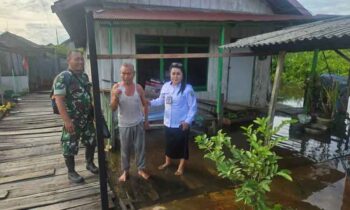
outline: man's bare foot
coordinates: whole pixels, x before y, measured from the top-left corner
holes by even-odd
[[[139,170],[138,173],[138,175],[142,177],[143,179],[148,180],[150,176],[150,175],[143,170]]]
[[[119,177],[118,181],[119,179],[119,182],[125,182],[128,178],[128,172],[123,172],[123,174]]]
[[[183,169],[177,169],[177,170],[174,174],[174,175],[179,176],[183,175]]]

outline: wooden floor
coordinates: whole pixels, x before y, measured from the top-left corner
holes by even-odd
[[[94,175],[86,170],[84,158],[85,148],[80,148],[79,154],[76,158],[76,169],[85,179],[85,184],[73,184],[68,181],[67,176],[67,171],[61,151],[59,138],[60,140],[62,122],[59,116],[52,114],[48,93],[33,93],[22,98],[15,109],[11,110],[10,114],[0,121],[0,210],[12,209],[100,209],[100,194],[98,176]],[[94,162],[97,164],[97,157]]]

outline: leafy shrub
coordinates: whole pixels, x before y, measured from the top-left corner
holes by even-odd
[[[265,196],[266,192],[270,191],[270,186],[272,181],[275,176],[280,176],[292,182],[289,170],[279,169],[277,161],[281,158],[275,154],[272,150],[278,143],[286,140],[286,137],[277,136],[276,138],[272,138],[283,126],[293,121],[284,121],[274,129],[269,126],[269,118],[257,118],[254,123],[246,127],[241,127],[250,145],[249,150],[239,149],[231,143],[231,138],[220,130],[216,136],[208,137],[206,134],[197,136],[195,140],[199,147],[206,152],[205,157],[215,162],[219,176],[228,179],[233,182],[238,182],[241,184],[235,188],[236,201],[241,201],[257,210],[272,209],[267,203]],[[276,204],[273,208],[276,209],[281,208]]]
[[[313,58],[313,52],[301,52],[299,53],[288,53],[285,60],[284,71],[282,75],[282,81],[283,85],[294,85],[299,87],[304,88],[305,79],[309,76],[311,69]],[[347,76],[349,68],[348,66],[348,62],[333,51],[320,51],[319,58],[316,71],[320,74],[325,73],[332,73],[337,74],[343,76]],[[274,72],[276,68],[277,61],[277,57],[274,57],[272,61],[272,71]],[[345,50],[340,50],[349,57],[350,55],[349,51]],[[274,78],[274,74],[272,74],[272,79]]]

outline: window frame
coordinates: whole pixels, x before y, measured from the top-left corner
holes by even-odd
[[[167,47],[183,47],[184,53],[188,53],[188,47],[204,47],[208,49],[205,53],[209,53],[210,49],[210,37],[206,37],[184,36],[169,36],[155,35],[135,34],[135,51],[137,54],[137,48],[141,46],[155,46],[159,47],[160,54],[164,54],[164,49]],[[209,60],[209,58],[205,58],[207,59],[207,64],[206,62],[207,67],[205,70],[205,81],[206,81],[205,85],[197,86],[193,86],[194,91],[207,91],[208,85]],[[160,63],[159,68],[160,81],[164,81],[167,69],[165,66],[165,59],[163,58],[158,59]],[[182,61],[184,65],[184,69],[187,79],[188,67],[188,60],[192,58],[183,58]],[[182,42],[176,43],[165,43],[164,39],[168,39],[170,38],[175,38],[180,40]],[[191,39],[203,39],[203,43],[194,43],[196,44],[189,43]],[[144,37],[155,38],[151,41],[143,40],[139,40]],[[136,74],[136,79],[138,82],[138,77]],[[136,66],[137,64],[139,62],[136,62]]]

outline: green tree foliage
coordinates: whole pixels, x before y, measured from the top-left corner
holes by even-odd
[[[55,45],[54,47],[57,54],[58,55],[64,57],[66,56],[69,50],[65,45]]]
[[[301,52],[299,53],[289,53],[286,55],[284,71],[282,75],[282,84],[285,86],[297,86],[300,88],[304,88],[304,82],[306,78],[310,73],[313,59],[313,52]],[[343,76],[347,76],[349,71],[350,67],[349,63],[335,52],[333,51],[321,51],[319,54],[319,58],[316,71],[320,74],[325,73],[334,73]],[[274,72],[276,68],[277,57],[273,57],[272,67],[273,75],[272,80],[274,77]],[[350,50],[340,50],[345,54],[350,57]],[[328,67],[326,66],[328,62]]]
[[[252,125],[242,128],[250,146],[250,150],[239,149],[231,143],[231,138],[220,130],[216,136],[209,137],[205,135],[196,136],[195,140],[201,150],[206,151],[204,157],[209,159],[215,162],[219,177],[226,178],[235,183],[241,183],[235,189],[236,201],[242,201],[256,210],[280,209],[279,204],[272,207],[267,204],[265,196],[266,192],[270,191],[270,186],[272,181],[275,176],[280,176],[292,182],[289,170],[279,169],[277,160],[281,158],[275,154],[272,150],[278,143],[288,138],[274,135],[285,125],[294,121],[284,121],[274,129],[269,126],[269,118],[257,118]]]

